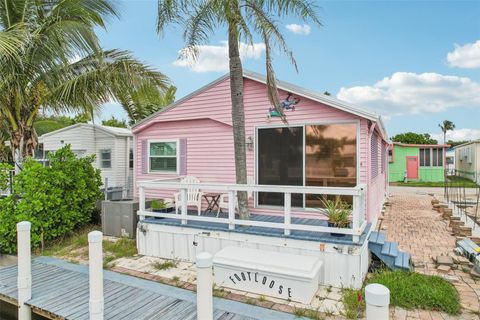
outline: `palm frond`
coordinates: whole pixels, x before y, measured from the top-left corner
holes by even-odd
[[[279,17],[292,16],[296,17],[306,22],[311,22],[319,26],[323,26],[317,13],[319,8],[316,1],[310,0],[250,0],[255,2],[259,6],[264,7],[270,12],[275,15]]]
[[[70,110],[68,111],[80,110],[86,106],[92,108],[112,100],[118,100],[119,97],[132,90],[139,90],[145,86],[155,86],[165,91],[170,85],[168,78],[161,73],[133,58],[128,51],[111,50],[104,52],[90,55],[74,63],[63,66],[56,72],[45,77],[45,81],[49,83],[49,87],[55,88],[48,99],[49,103],[48,107],[57,110]]]

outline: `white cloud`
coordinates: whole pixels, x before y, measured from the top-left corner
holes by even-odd
[[[229,70],[228,47],[228,41],[221,41],[221,45],[204,45],[198,46],[198,50],[197,59],[194,61],[188,58],[181,57],[172,63],[176,66],[187,67],[196,72],[224,72]],[[239,50],[240,52],[240,56],[243,61],[248,59],[259,60],[265,50],[265,43],[255,43],[252,45],[240,42]],[[180,55],[183,51],[179,51]]]
[[[459,141],[464,141],[480,139],[480,129],[461,128],[463,129],[456,129],[452,131],[448,131],[446,135],[446,140]],[[443,133],[432,133],[431,136],[435,139],[439,141],[440,143],[443,142]]]
[[[396,72],[391,76],[385,78],[370,86],[359,86],[347,88],[342,87],[338,93],[337,98],[362,106],[369,107],[381,114],[385,116],[392,116],[406,114],[431,113],[444,111],[451,108],[462,107],[480,107],[480,83],[473,81],[469,78],[453,76],[443,75],[435,73],[424,73],[420,74],[403,72]]]
[[[474,43],[469,43],[462,46],[455,45],[455,50],[447,54],[447,60],[450,67],[467,68],[471,69],[476,68],[480,68],[480,40],[478,40]]]
[[[301,25],[297,24],[289,24],[285,26],[288,30],[295,34],[304,35],[309,35],[311,31],[311,27],[309,25],[305,24]]]

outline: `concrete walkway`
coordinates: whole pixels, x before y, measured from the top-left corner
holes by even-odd
[[[443,313],[424,311],[408,311],[397,309],[393,319],[480,319],[479,315],[480,307],[479,299],[480,293],[480,281],[472,279],[468,273],[461,269],[451,270],[445,274],[439,272],[433,259],[440,255],[446,255],[455,256],[454,251],[456,240],[449,230],[446,223],[437,212],[432,210],[431,202],[432,197],[426,193],[444,194],[442,189],[418,193],[418,188],[395,187],[390,189],[391,194],[390,203],[386,210],[384,217],[379,226],[387,235],[387,240],[399,242],[399,249],[410,252],[415,266],[415,271],[426,274],[443,276],[454,284],[460,294],[461,302],[464,312],[458,317],[451,317]]]

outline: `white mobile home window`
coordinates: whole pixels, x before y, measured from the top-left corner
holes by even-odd
[[[111,149],[104,149],[100,150],[100,160],[101,168],[111,168]]]
[[[178,172],[178,141],[150,141],[149,144],[149,166],[150,172],[165,172],[174,173]]]

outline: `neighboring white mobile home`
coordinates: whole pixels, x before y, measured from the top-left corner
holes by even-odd
[[[470,179],[476,182],[480,182],[480,140],[476,140],[455,147],[455,170],[457,175]]]
[[[40,151],[40,155],[36,154],[36,158],[41,158],[46,159],[47,154],[57,150],[68,144],[70,145],[73,152],[79,157],[92,155],[96,155],[95,167],[101,169],[102,181],[107,183],[107,187],[122,187],[124,191],[124,195],[130,195],[132,190],[133,183],[133,137],[130,129],[105,126],[85,123],[81,123],[57,130],[43,135],[39,137]]]

